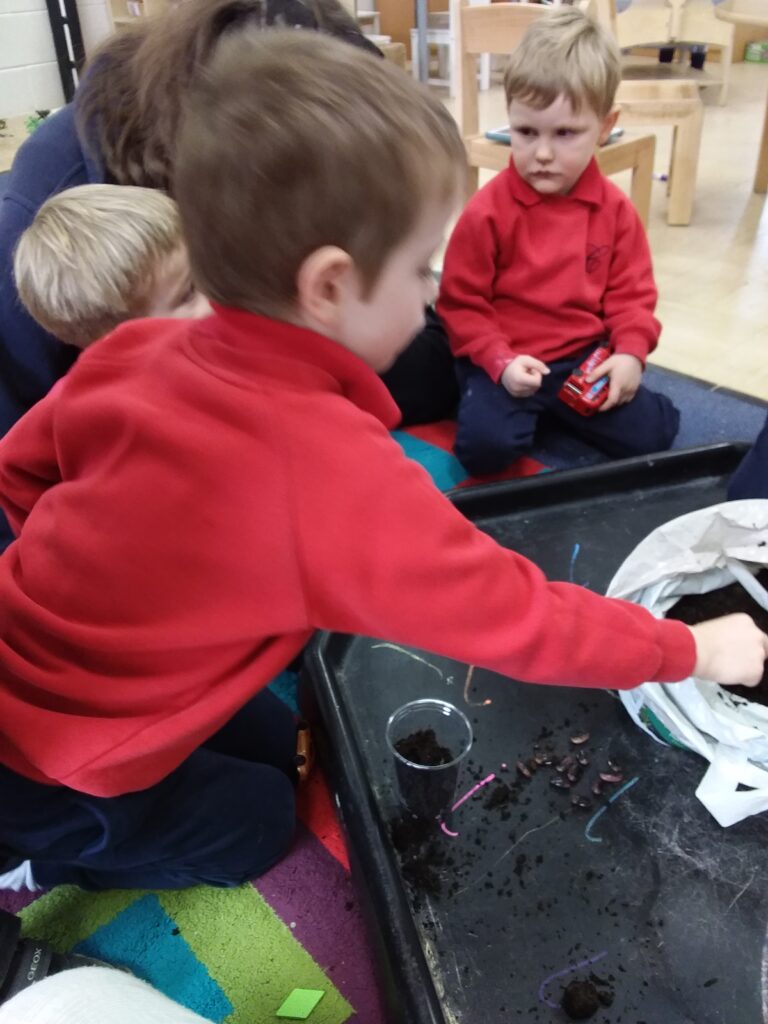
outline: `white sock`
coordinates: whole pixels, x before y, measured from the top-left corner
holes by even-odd
[[[0,890],[12,890],[17,892],[26,889],[30,891],[37,891],[42,888],[34,881],[32,873],[30,860],[26,860],[11,870],[0,874]]]

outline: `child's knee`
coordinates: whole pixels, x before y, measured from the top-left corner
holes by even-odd
[[[499,436],[478,434],[458,431],[453,452],[470,475],[481,476],[501,472],[523,453],[519,445],[507,441]]]
[[[665,395],[656,395],[657,403],[657,412],[655,417],[649,417],[647,425],[647,439],[648,445],[647,452],[661,451],[669,449],[677,436],[680,424],[680,412]]]
[[[634,429],[625,431],[623,439],[626,443],[622,445],[625,456],[645,455],[668,450],[676,438],[680,423],[680,412],[666,396],[648,392],[642,402],[637,402],[633,423]]]

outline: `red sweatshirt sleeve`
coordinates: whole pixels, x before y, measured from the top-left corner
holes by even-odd
[[[309,617],[314,627],[367,635],[414,646],[530,682],[628,689],[649,680],[666,681],[683,679],[693,671],[696,647],[691,630],[674,621],[658,620],[638,605],[602,597],[572,584],[549,582],[535,565],[518,554],[504,549],[466,520],[436,488],[424,470],[401,454],[386,433],[373,427],[358,441],[367,454],[366,463],[344,457],[344,438],[316,452],[315,469],[322,496],[317,502],[294,507],[297,543]],[[343,485],[354,477],[355,487]]]
[[[604,296],[604,321],[614,352],[634,355],[645,365],[648,354],[656,347],[662,326],[654,315],[658,295],[653,276],[651,257],[645,230],[633,206],[626,198],[617,212],[616,236],[607,289]]]
[[[473,363],[486,371],[494,382],[498,382],[505,367],[514,356],[510,346],[511,340],[503,328],[492,304],[493,287],[496,275],[499,245],[499,217],[487,201],[488,191],[476,194],[461,215],[449,240],[444,259],[437,310],[445,325],[451,347],[455,356],[470,358]]]
[[[42,494],[61,479],[53,438],[53,419],[59,383],[50,394],[30,409],[0,441],[0,503],[17,537],[30,512]]]

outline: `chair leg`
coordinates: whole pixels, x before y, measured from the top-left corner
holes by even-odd
[[[655,151],[655,138],[651,137],[645,145],[638,151],[635,164],[632,169],[630,192],[630,197],[644,228],[647,228],[649,219],[653,173],[653,163]]]
[[[466,186],[466,196],[467,200],[470,199],[479,188],[479,167],[469,165],[467,169]]]
[[[759,152],[757,168],[754,183],[754,191],[757,193],[766,193],[768,190],[768,98],[766,101],[766,109]]]
[[[410,35],[411,51],[411,66],[412,76],[417,82],[420,78],[418,34],[415,29],[411,29]]]
[[[460,73],[460,69],[458,61],[454,35],[451,31],[447,47],[448,51],[448,66],[447,75],[449,83],[449,94],[452,99],[456,96],[456,89],[457,77]]]
[[[684,226],[689,224],[691,220],[698,164],[703,118],[703,106],[700,102],[676,126],[672,157],[670,190],[667,217],[668,224]]]
[[[719,105],[725,105],[727,100],[730,75],[733,57],[733,45],[731,44],[720,49],[720,66],[722,70],[722,84],[719,96]]]
[[[480,89],[487,92],[490,88],[491,54],[482,54],[480,58]]]
[[[669,160],[667,169],[666,192],[667,197],[669,197],[671,193],[674,167],[673,167],[675,148],[677,144],[677,131],[678,125],[674,124],[672,128],[671,143],[670,147]]]

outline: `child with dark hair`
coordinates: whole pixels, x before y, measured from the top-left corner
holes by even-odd
[[[32,319],[18,300],[12,269],[13,253],[18,239],[44,201],[62,190],[83,184],[110,183],[160,189],[173,195],[176,139],[183,102],[221,38],[278,27],[295,28],[337,38],[382,57],[338,0],[186,0],[173,4],[157,17],[142,19],[111,37],[94,55],[72,102],[46,119],[18,150],[0,205],[0,437],[69,369],[76,355]],[[427,327],[418,332],[385,381],[401,411],[404,424],[430,421],[451,415],[458,399],[452,356],[440,321],[429,311]],[[0,513],[0,551],[12,536]],[[208,125],[224,147],[228,143],[215,126]]]

